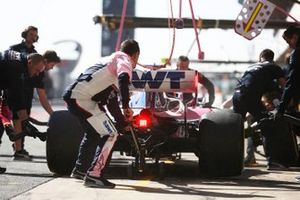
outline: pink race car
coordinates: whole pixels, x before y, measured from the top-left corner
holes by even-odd
[[[164,165],[161,159],[166,157],[174,159],[180,159],[181,152],[193,152],[199,159],[199,166],[200,174],[217,177],[220,176],[233,176],[240,175],[243,169],[244,147],[244,141],[243,122],[241,116],[229,110],[223,110],[215,108],[206,108],[190,106],[179,98],[168,97],[164,94],[172,92],[187,93],[197,93],[197,71],[186,71],[174,70],[138,71],[134,71],[131,90],[133,94],[131,98],[131,106],[135,112],[134,123],[131,131],[127,133],[121,133],[117,142],[114,148],[115,151],[119,151],[134,158],[128,168],[128,174],[131,178],[143,172],[147,169],[147,161],[151,159],[155,161],[159,178],[163,177]],[[47,159],[49,168],[52,172],[63,175],[71,173],[73,167],[77,156],[78,147],[83,133],[77,120],[66,111],[57,111],[51,117],[49,124],[47,144]]]

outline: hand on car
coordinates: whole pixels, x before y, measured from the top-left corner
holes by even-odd
[[[131,122],[133,119],[133,112],[131,108],[125,108],[127,109],[123,109],[123,113],[125,117],[125,119],[127,122]]]
[[[131,124],[127,125],[124,129],[126,131],[130,131],[131,129]]]

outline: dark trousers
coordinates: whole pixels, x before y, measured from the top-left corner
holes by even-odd
[[[245,119],[246,113],[249,112],[254,119],[254,121],[257,121],[267,116],[265,113],[266,113],[266,109],[262,104],[261,100],[261,96],[258,96],[254,94],[244,94],[238,91],[236,91],[233,96],[233,108],[234,112],[241,114],[244,119]]]
[[[259,121],[259,120],[268,116],[266,110],[266,108],[262,105],[261,98],[261,97],[254,94],[245,94],[239,91],[236,91],[233,96],[233,108],[234,112],[241,114],[244,119],[245,119],[246,113],[249,112],[252,116],[254,119],[254,121]],[[267,161],[269,162],[271,161],[271,157],[270,152],[271,152],[269,142],[269,138],[272,137],[272,128],[269,126],[263,126],[261,132],[262,130],[262,135],[263,139],[262,141]],[[254,146],[248,146],[247,149],[247,153],[250,157],[255,155],[254,154]],[[253,143],[251,143],[247,145],[253,145]]]
[[[73,114],[78,117],[79,121],[80,121],[81,125],[85,131],[85,133],[80,145],[79,149],[78,156],[75,166],[76,169],[82,172],[86,172],[94,166],[99,156],[104,145],[108,138],[108,136],[100,137],[100,136],[92,126],[88,123],[87,118],[89,117],[89,113],[82,110],[82,108],[78,107],[75,101],[76,100],[68,100],[70,101],[66,101],[68,106],[68,110]]]

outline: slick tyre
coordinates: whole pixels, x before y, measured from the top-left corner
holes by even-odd
[[[243,168],[244,148],[244,141],[243,124],[242,120],[241,115],[234,113],[229,110],[217,110],[217,111],[206,114],[208,115],[203,119],[201,121],[199,127],[200,135],[199,142],[199,168],[201,176],[217,177],[236,176],[240,175]]]
[[[49,170],[55,174],[59,176],[70,175],[75,164],[77,158],[79,146],[84,132],[77,118],[67,111],[56,111],[50,117],[48,125],[49,127],[47,131],[48,137],[46,143],[46,150],[47,162]]]

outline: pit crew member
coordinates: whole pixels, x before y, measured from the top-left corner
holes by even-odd
[[[293,26],[290,26],[284,31],[283,36],[284,40],[289,44],[289,47],[293,49],[292,53],[289,60],[288,67],[288,76],[287,81],[281,100],[277,114],[279,116],[281,116],[289,106],[291,107],[291,111],[299,111],[300,97],[300,29],[299,25],[298,27],[291,25]],[[297,182],[300,182],[300,176],[295,177],[295,178]]]
[[[10,109],[16,114],[14,120],[13,118],[15,133],[19,135],[22,131],[22,124],[26,127],[30,126],[27,120],[28,116],[26,111],[25,98],[24,87],[25,89],[25,81],[26,77],[33,77],[37,75],[44,70],[44,61],[42,55],[36,53],[30,54],[27,56],[23,57],[21,53],[9,50],[1,54],[0,65],[0,90],[7,90],[7,102]]]
[[[115,128],[122,129],[127,129],[132,118],[133,112],[129,107],[129,85],[131,81],[132,71],[135,67],[139,57],[140,51],[138,43],[135,40],[129,39],[122,42],[120,51],[114,53],[107,57],[103,58],[100,62],[89,68],[76,79],[76,81],[67,88],[63,96],[70,112],[77,116],[81,124],[85,131],[85,134],[81,142],[77,161],[70,177],[84,179],[84,185],[91,187],[110,188],[114,188],[116,185],[104,178],[104,170],[108,164],[113,146],[118,136],[118,132]],[[115,127],[107,115],[106,110],[114,117],[117,126]],[[117,93],[120,92],[120,96],[123,114],[119,106]],[[104,106],[108,107],[105,110]],[[94,152],[97,146],[96,153]]]
[[[264,49],[260,55],[260,62],[253,65],[248,68],[243,75],[239,81],[239,83],[236,88],[233,95],[233,108],[234,112],[241,114],[244,119],[248,111],[256,122],[263,118],[267,116],[267,112],[266,107],[262,104],[261,99],[263,94],[273,89],[274,84],[274,80],[277,80],[277,83],[281,88],[284,87],[285,82],[284,73],[282,69],[277,65],[273,62],[274,54],[272,50],[268,49]],[[268,142],[266,142],[268,137],[270,137],[269,131],[265,129],[264,134],[264,147],[268,163],[268,167],[269,166],[274,164],[271,157]],[[247,152],[249,157],[250,158],[246,157],[246,162],[248,158],[249,159],[254,159],[254,146],[248,142]]]

